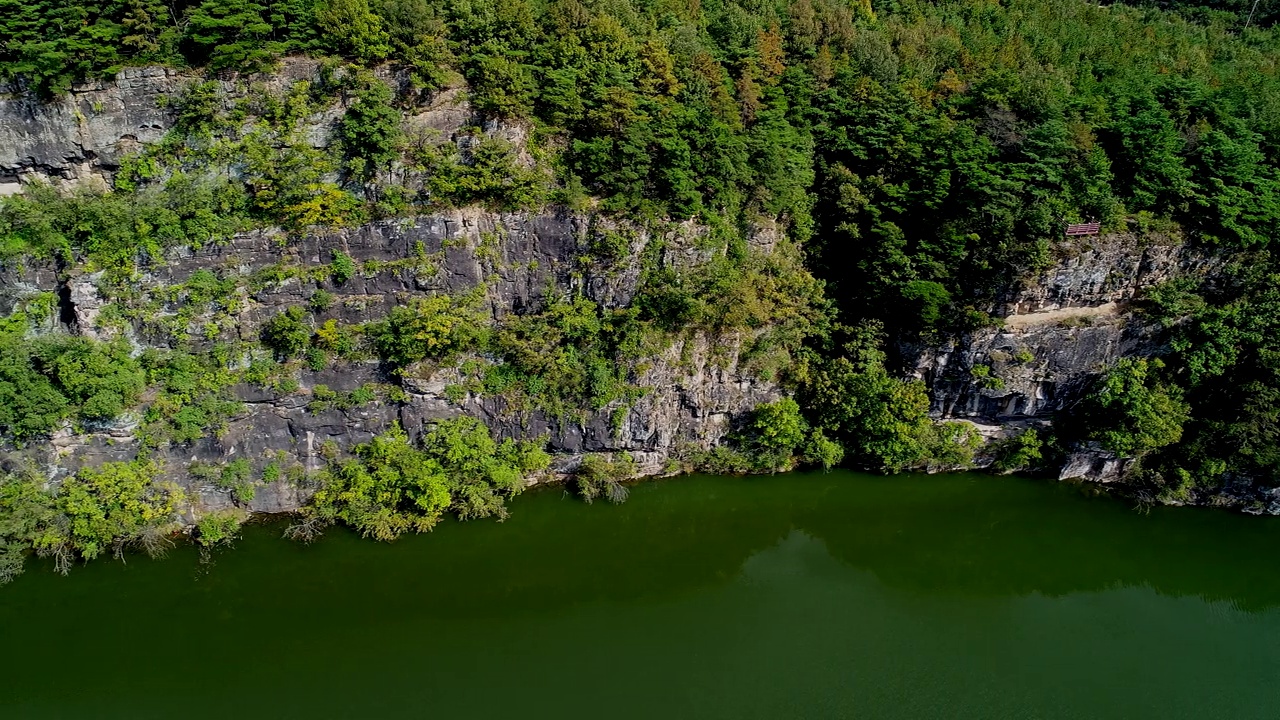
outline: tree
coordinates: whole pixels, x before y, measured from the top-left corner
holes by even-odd
[[[401,118],[400,113],[391,105],[392,91],[386,84],[375,78],[367,76],[338,124],[338,133],[348,158],[348,166],[354,175],[367,178],[372,176],[378,169],[386,167],[397,157]]]
[[[1182,437],[1183,427],[1189,416],[1189,408],[1179,388],[1158,381],[1156,373],[1165,367],[1160,359],[1122,358],[1099,379],[1092,392],[1084,401],[1084,417],[1088,427],[1087,437],[1099,441],[1105,449],[1121,456],[1140,456],[1178,441]]]
[[[396,368],[402,368],[424,359],[445,357],[462,349],[474,336],[474,327],[465,308],[446,295],[437,295],[424,299],[417,299],[408,305],[394,307],[385,321],[371,327],[367,330],[380,357]]]
[[[46,548],[65,543],[80,553],[86,560],[95,558],[110,549],[118,555],[127,544],[137,543],[154,552],[165,544],[165,534],[174,524],[176,512],[185,498],[183,491],[174,484],[157,482],[158,467],[150,463],[136,461],[131,463],[109,462],[95,468],[85,468],[64,482],[57,495],[57,506],[66,516],[70,524],[65,536],[59,536],[56,530],[44,535],[37,540],[37,548]]]
[[[314,15],[315,24],[319,32],[319,42],[326,49],[339,55],[366,63],[372,63],[386,58],[391,51],[390,38],[384,27],[382,18],[371,10],[368,0],[320,0],[315,4]]]
[[[255,0],[205,0],[189,14],[185,37],[195,61],[205,63],[212,69],[251,72],[264,70],[275,62],[280,47],[269,39],[274,28],[265,18],[266,6]]]

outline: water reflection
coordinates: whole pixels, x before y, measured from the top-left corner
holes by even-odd
[[[551,490],[520,499],[508,523],[448,524],[430,535],[381,546],[338,531],[311,547],[280,541],[278,527],[254,527],[238,547],[199,571],[194,551],[182,548],[166,561],[92,564],[64,579],[39,571],[0,591],[0,630],[11,653],[0,654],[0,711],[10,717],[168,717],[177,706],[189,717],[357,717],[406,715],[612,717],[1274,717],[1280,710],[1274,680],[1280,673],[1280,579],[1275,520],[1175,509],[1140,515],[1124,504],[1048,483],[977,476],[879,478],[833,473],[764,478],[689,478],[638,486],[627,505],[586,507]],[[74,683],[49,668],[76,668]]]

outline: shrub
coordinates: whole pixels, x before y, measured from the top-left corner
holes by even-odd
[[[1017,472],[1034,466],[1042,457],[1042,443],[1037,432],[1034,428],[1029,428],[1015,436],[994,443],[993,453],[994,457],[992,468],[1003,473]]]
[[[397,148],[400,137],[400,114],[391,104],[393,96],[390,88],[376,78],[367,78],[338,124],[338,133],[347,156],[347,165],[353,175],[364,178],[372,177],[377,170],[390,164],[398,154]]]
[[[355,457],[344,461],[333,458],[321,477],[321,486],[303,512],[302,521],[291,529],[291,535],[306,540],[332,522],[346,523],[367,536],[389,541],[408,531],[428,531],[451,509],[462,520],[489,516],[506,517],[505,499],[521,492],[529,474],[543,471],[551,460],[536,442],[494,441],[485,425],[471,417],[442,421],[423,439],[422,448],[416,448],[398,425],[353,450]]]
[[[332,318],[324,322],[316,331],[313,340],[315,347],[326,351],[335,353],[343,357],[350,357],[359,349],[358,328],[342,325]]]
[[[1158,381],[1158,372],[1165,367],[1159,359],[1124,358],[1119,361],[1098,380],[1089,396],[1082,403],[1082,419],[1086,426],[1086,436],[1101,443],[1106,450],[1122,456],[1140,456],[1158,448],[1177,442],[1181,438],[1183,426],[1189,416],[1189,405],[1184,401],[1181,388]]]
[[[385,321],[370,326],[367,331],[379,356],[394,368],[402,368],[427,358],[444,358],[465,348],[475,336],[475,322],[468,311],[446,295],[437,295],[424,299],[416,299],[408,305],[394,307]]]
[[[346,253],[339,250],[332,250],[332,260],[330,264],[330,274],[335,284],[342,285],[355,276],[357,268],[354,259]]]
[[[319,313],[329,309],[334,304],[334,298],[333,294],[321,289],[318,289],[313,292],[308,301],[308,307],[314,313]]]
[[[623,483],[634,478],[636,473],[636,463],[632,454],[623,452],[609,455],[597,453],[587,454],[573,476],[574,484],[579,494],[586,502],[591,503],[598,497],[603,496],[610,502],[617,504],[625,501],[629,493]]]
[[[277,315],[264,325],[261,332],[262,343],[275,354],[277,359],[284,360],[296,357],[304,351],[309,344],[312,332],[305,320],[305,313],[300,307],[294,306]]]
[[[194,534],[195,541],[205,549],[232,543],[238,536],[243,520],[243,514],[234,510],[224,510],[207,513],[201,516],[197,522]]]
[[[183,491],[173,483],[156,483],[157,466],[143,461],[109,462],[95,468],[84,468],[66,480],[58,490],[56,508],[68,518],[65,533],[51,527],[37,541],[37,548],[71,547],[88,561],[109,550],[119,556],[129,544],[138,544],[152,554],[160,553],[167,543],[167,535],[177,529],[176,512],[185,499]]]
[[[44,490],[44,480],[33,467],[0,476],[0,585],[7,583],[23,571],[26,555],[38,546],[46,551],[59,543],[65,532],[65,524],[58,510],[54,493]]]
[[[520,493],[528,476],[546,469],[550,463],[550,457],[536,442],[507,440],[495,442],[484,424],[475,418],[464,416],[452,420],[442,421],[422,439],[424,452],[443,466],[451,479],[452,509],[462,520],[493,516],[504,520],[507,516],[504,499]]]
[[[758,468],[770,471],[787,470],[793,467],[796,455],[806,439],[808,424],[801,415],[799,406],[794,399],[787,397],[771,403],[762,404],[755,409],[748,424],[745,444],[749,449]]]

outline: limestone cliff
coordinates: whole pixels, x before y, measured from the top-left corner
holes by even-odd
[[[932,411],[936,417],[972,420],[987,437],[1004,437],[1028,427],[1048,427],[1057,413],[1071,409],[1101,372],[1121,357],[1158,355],[1165,342],[1161,326],[1145,317],[1133,305],[1145,290],[1174,277],[1210,274],[1220,261],[1211,254],[1189,247],[1174,236],[1133,232],[1063,240],[1054,250],[1051,264],[1005,295],[994,314],[1002,320],[997,326],[977,331],[945,345],[918,350],[915,374],[925,380],[931,389]],[[1058,476],[1111,482],[1120,478],[1131,461],[1112,456],[1096,448],[1082,448],[1070,455]]]
[[[265,321],[288,307],[303,305],[318,287],[336,299],[313,319],[357,323],[376,320],[413,297],[482,289],[484,313],[493,319],[540,310],[551,295],[578,292],[605,308],[626,306],[638,289],[644,248],[655,242],[663,248],[658,262],[671,267],[694,267],[702,258],[700,229],[685,223],[654,228],[624,227],[586,212],[497,213],[471,208],[298,237],[266,230],[236,235],[230,243],[172,252],[133,281],[136,294],[160,298],[204,269],[248,279],[282,267],[290,272],[251,289],[241,288],[242,301],[233,313],[183,318],[190,325],[214,323],[252,342]],[[219,436],[158,451],[169,468],[246,457],[260,464],[267,454],[283,450],[309,470],[320,466],[319,448],[329,439],[346,449],[397,422],[416,433],[432,420],[464,413],[482,418],[500,437],[547,437],[559,473],[572,469],[586,452],[631,452],[644,475],[667,472],[682,449],[713,447],[745,411],[780,396],[781,388],[745,369],[739,355],[750,336],[699,331],[683,333],[651,356],[632,380],[646,392],[627,407],[616,405],[570,418],[509,406],[499,396],[460,393],[456,367],[424,368],[402,380],[406,398],[393,402],[385,398],[353,409],[317,409],[310,401],[317,385],[342,393],[387,377],[373,360],[300,373],[298,387],[282,391],[246,385],[234,389],[242,408]],[[1164,341],[1161,330],[1130,305],[1145,289],[1177,275],[1212,273],[1218,261],[1168,235],[1134,232],[1065,241],[1052,250],[1049,265],[1007,292],[993,312],[1002,322],[940,346],[905,349],[930,391],[934,417],[973,421],[987,437],[1005,437],[1025,427],[1049,425],[1056,413],[1069,409],[1099,372],[1122,356],[1158,354]],[[0,89],[0,192],[13,193],[34,180],[107,186],[124,155],[162,138],[176,121],[169,101],[195,80],[170,69],[127,69],[114,81],[83,85],[57,101],[44,103]],[[89,267],[53,262],[16,264],[0,272],[0,312],[37,293],[55,293],[61,302],[46,331],[108,336],[123,331],[138,350],[170,342],[138,318],[106,321],[99,314],[123,292]],[[51,478],[103,460],[131,458],[137,451],[139,418],[127,415],[109,426],[61,430],[48,447],[36,449]],[[444,91],[407,115],[406,122],[462,145],[469,141],[459,129],[480,123],[460,91]],[[1068,458],[1060,476],[1108,481],[1120,478],[1129,461],[1084,447]],[[307,492],[283,481],[262,489],[250,504],[252,510],[273,512],[297,508]],[[301,132],[309,144],[323,149],[341,109],[334,105],[305,118]],[[278,88],[317,76],[315,61],[293,59],[276,75],[255,78],[258,87]],[[335,251],[349,255],[362,270],[344,283],[316,282],[314,271],[329,262]],[[590,260],[592,242],[603,232],[621,231],[628,244],[620,258],[604,264]],[[231,503],[228,493],[174,471],[207,508]],[[520,143],[523,129],[490,123],[483,130]],[[220,91],[227,103],[249,91],[246,84],[222,83]],[[757,233],[754,250],[767,255],[775,243],[768,233]],[[160,319],[178,317],[174,302],[158,307]]]
[[[333,298],[313,319],[358,323],[382,319],[392,307],[435,293],[464,294],[480,288],[482,314],[496,322],[508,315],[538,312],[553,295],[581,294],[606,309],[629,304],[640,282],[643,250],[653,242],[662,247],[654,261],[669,267],[691,267],[705,255],[698,242],[702,230],[689,224],[667,224],[660,230],[626,226],[589,213],[552,209],[537,213],[500,213],[470,207],[424,216],[375,222],[345,230],[299,236],[268,230],[238,234],[228,243],[174,251],[124,283],[81,262],[17,261],[0,271],[0,313],[39,293],[55,294],[60,302],[43,331],[109,337],[123,333],[138,351],[173,342],[155,327],[180,321],[185,328],[211,324],[254,343],[264,322],[288,307],[305,305],[318,288]],[[246,457],[258,468],[282,452],[310,471],[321,466],[320,447],[330,440],[345,450],[398,422],[412,435],[436,419],[466,414],[482,418],[498,437],[545,438],[554,457],[553,476],[571,471],[585,454],[630,452],[644,476],[674,471],[679,453],[717,444],[741,414],[780,395],[779,387],[742,368],[739,357],[746,335],[689,331],[672,338],[636,369],[630,383],[642,390],[638,399],[568,416],[508,404],[502,397],[461,391],[457,367],[418,367],[399,382],[405,394],[393,401],[385,397],[347,409],[319,409],[311,402],[317,385],[339,393],[389,379],[376,360],[342,363],[317,371],[302,369],[296,387],[273,389],[243,384],[231,389],[240,408],[221,433],[186,444],[166,444],[150,452],[205,510],[232,504],[231,494],[182,471],[193,462],[218,463]],[[116,81],[83,86],[52,104],[0,93],[0,188],[11,194],[32,180],[107,185],[125,153],[161,138],[174,124],[166,100],[194,80],[169,70],[136,69],[124,71]],[[128,412],[113,424],[61,429],[47,446],[8,450],[9,461],[38,457],[51,480],[102,461],[131,459],[138,453],[141,418]],[[177,289],[202,270],[240,279],[234,310],[217,313],[207,309],[179,320]],[[457,93],[445,93],[407,119],[446,136],[475,119]],[[259,512],[290,511],[306,501],[307,489],[283,480],[260,487],[246,507]],[[591,258],[591,242],[602,232],[617,230],[629,243],[619,257],[604,263]],[[308,118],[303,132],[319,147],[328,143],[327,130],[338,110],[330,109]],[[321,279],[336,251],[350,257],[359,270],[343,282]],[[280,74],[262,81],[278,84],[315,75],[315,62],[291,59]],[[147,317],[117,313],[125,296],[153,300]],[[772,252],[771,236],[762,232],[753,242],[757,252]],[[519,129],[492,125],[486,131],[518,140]],[[244,89],[228,83],[221,89],[231,98]],[[249,283],[265,273],[273,279]]]

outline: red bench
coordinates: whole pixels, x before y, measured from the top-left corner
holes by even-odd
[[[1100,223],[1094,221],[1093,223],[1071,224],[1067,225],[1065,233],[1066,236],[1086,236],[1099,234],[1100,230]]]

